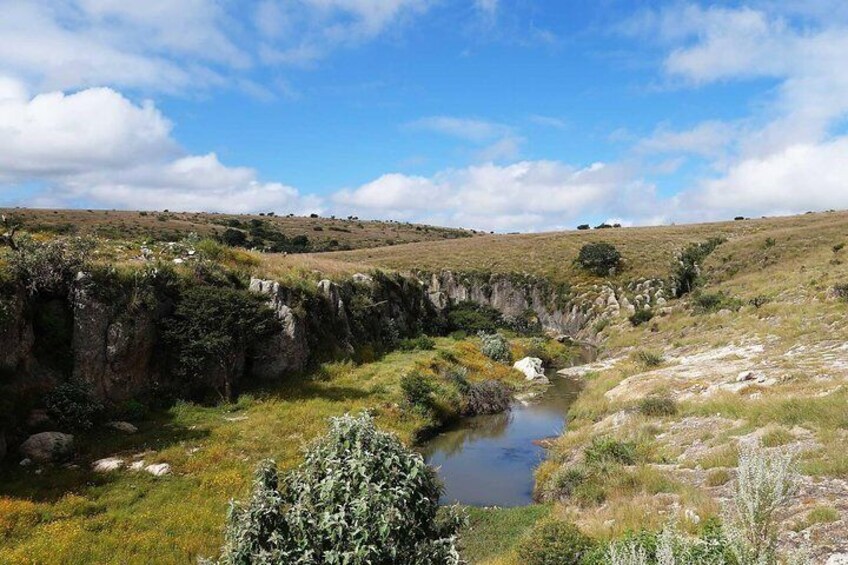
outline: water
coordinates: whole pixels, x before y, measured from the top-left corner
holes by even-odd
[[[520,506],[532,503],[533,472],[545,455],[545,450],[533,441],[560,435],[564,428],[567,409],[578,393],[579,382],[550,374],[551,386],[528,405],[514,404],[512,411],[503,414],[479,416],[466,419],[425,443],[422,449],[428,462],[437,468],[446,490],[442,503],[460,503],[478,506]]]

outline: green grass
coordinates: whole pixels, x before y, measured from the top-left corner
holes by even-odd
[[[182,402],[140,424],[139,434],[128,436],[102,430],[79,438],[79,469],[49,468],[39,475],[11,463],[1,470],[0,488],[0,563],[187,563],[218,554],[228,499],[246,497],[254,466],[263,458],[274,458],[284,470],[299,462],[302,446],[325,430],[328,418],[349,411],[372,410],[380,427],[394,431],[409,444],[421,429],[435,424],[431,415],[405,408],[400,387],[401,375],[414,371],[434,374],[446,356],[468,367],[471,382],[494,377],[520,386],[522,374],[484,358],[475,339],[461,342],[443,338],[436,340],[436,350],[392,353],[373,363],[357,365],[348,361],[323,365],[319,380],[299,380],[272,391],[243,396],[237,404],[209,407]],[[105,475],[89,472],[89,462],[112,454],[127,457],[146,451],[145,461],[170,463],[174,474],[160,478],[123,471]],[[436,393],[436,400],[444,411],[451,407],[448,399]]]
[[[530,506],[511,508],[485,508],[467,507],[468,523],[462,534],[461,548],[463,555],[473,565],[480,564],[509,563],[514,557],[510,553],[535,524],[550,515],[551,505],[530,505]]]

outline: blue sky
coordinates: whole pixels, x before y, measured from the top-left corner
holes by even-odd
[[[118,0],[0,1],[0,205],[337,214],[416,221],[500,231],[538,231],[613,220],[630,225],[694,221],[848,207],[848,140],[844,128],[848,105],[848,8],[839,1],[671,2],[484,0],[195,0],[128,3]]]

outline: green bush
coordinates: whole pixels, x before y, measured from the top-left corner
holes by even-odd
[[[88,430],[103,416],[104,406],[95,397],[91,387],[86,383],[76,380],[72,380],[60,384],[46,396],[45,403],[50,414],[61,427],[76,430]]]
[[[639,404],[639,410],[643,415],[655,417],[669,416],[677,414],[677,406],[674,400],[665,396],[649,396],[642,399]]]
[[[149,412],[148,406],[143,403],[133,399],[131,399],[124,402],[117,411],[117,415],[122,418],[131,421],[137,421],[144,420],[147,416]]]
[[[80,238],[57,239],[42,243],[26,236],[16,239],[17,248],[9,256],[9,266],[13,274],[24,286],[30,294],[47,294],[60,295],[67,292],[78,272],[85,270],[94,244],[92,240]]]
[[[848,283],[835,284],[833,288],[833,293],[839,300],[848,302]]]
[[[434,339],[425,335],[414,338],[409,338],[401,340],[398,347],[404,351],[412,351],[419,350],[423,351],[435,349],[436,343]]]
[[[371,564],[447,565],[461,563],[454,540],[461,521],[453,512],[441,512],[438,504],[441,488],[435,473],[416,452],[408,449],[393,435],[377,430],[371,417],[364,415],[332,418],[329,432],[306,449],[304,463],[280,479],[274,462],[265,461],[258,470],[251,499],[247,504],[233,503],[229,512],[220,564],[283,563],[307,565],[332,564],[366,565]]]
[[[724,309],[734,311],[738,311],[742,306],[742,302],[739,298],[727,295],[723,292],[716,293],[700,293],[692,299],[696,312],[701,313],[705,313],[716,312]]]
[[[462,331],[468,334],[476,334],[480,332],[493,333],[499,328],[505,325],[502,315],[496,310],[490,307],[469,302],[460,302],[450,307],[447,313],[448,330],[452,332]]]
[[[618,440],[611,437],[606,436],[604,437],[595,437],[590,444],[584,451],[585,460],[587,464],[601,466],[611,463],[615,463],[625,465],[633,465],[636,461],[636,448],[635,443],[631,442]]]
[[[638,309],[634,314],[628,317],[628,319],[632,325],[632,326],[636,327],[648,322],[653,319],[654,315],[653,310],[642,309]]]
[[[413,372],[403,376],[401,379],[400,385],[406,401],[410,406],[426,411],[432,408],[434,401],[434,395],[436,388],[430,379],[417,372]]]
[[[234,394],[232,380],[238,377],[236,373],[240,357],[257,340],[278,328],[279,323],[274,313],[267,305],[264,298],[244,290],[206,286],[190,286],[182,290],[173,314],[163,321],[164,330],[163,337],[175,357],[177,374],[194,383],[203,382],[210,368],[216,366],[223,371],[224,379],[222,395],[228,401]]]
[[[593,541],[585,535],[572,523],[555,520],[546,520],[536,525],[525,539],[519,544],[518,553],[521,562],[525,565],[579,565],[594,546]]]
[[[481,340],[481,352],[486,356],[495,361],[507,364],[511,362],[512,358],[509,343],[505,337],[499,333],[489,334],[481,333],[479,336]]]
[[[681,297],[693,290],[702,283],[701,270],[701,263],[720,245],[727,240],[718,236],[703,242],[689,245],[677,256],[677,262],[672,275],[676,297]]]
[[[578,265],[584,269],[598,276],[606,276],[614,272],[619,268],[622,258],[620,252],[611,244],[603,242],[585,244],[580,251],[577,260]]]

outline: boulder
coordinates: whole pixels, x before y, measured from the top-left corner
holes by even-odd
[[[122,421],[113,421],[107,423],[106,426],[115,430],[128,434],[135,434],[138,430],[136,426],[128,422]]]
[[[113,457],[103,458],[92,463],[92,470],[99,473],[104,473],[114,471],[119,469],[124,466],[124,462],[121,458]]]
[[[143,469],[152,475],[158,477],[170,474],[171,468],[169,464],[165,463],[158,464],[154,464],[148,465]]]
[[[514,363],[513,367],[523,373],[528,381],[533,381],[548,382],[548,380],[544,373],[542,359],[531,357],[526,357]]]
[[[369,275],[361,273],[355,273],[352,277],[353,282],[358,283],[371,283],[373,279]]]
[[[829,556],[827,560],[825,565],[848,565],[848,553],[836,553]]]
[[[27,458],[40,463],[51,463],[60,461],[68,458],[73,454],[74,446],[74,435],[57,432],[42,432],[31,436],[19,446],[21,454]]]

